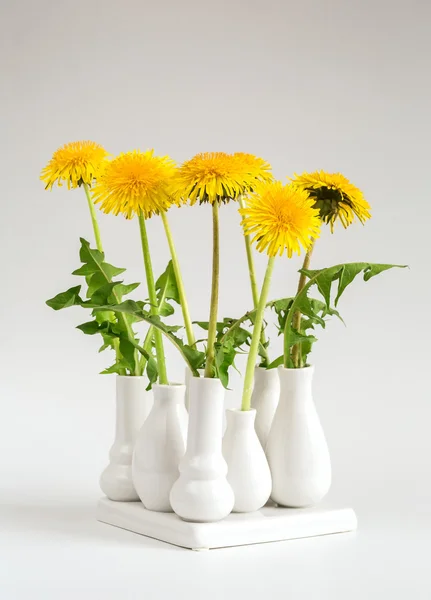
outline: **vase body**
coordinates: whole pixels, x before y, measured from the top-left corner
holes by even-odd
[[[221,383],[218,379],[192,377],[190,381],[190,395],[189,424],[186,453],[180,464],[180,476],[173,486],[170,497],[172,507],[176,514],[185,520],[195,522],[211,522],[218,521],[226,517],[232,510],[234,503],[234,497],[232,489],[227,480],[227,466],[222,454],[222,428],[224,405],[224,390]]]
[[[116,417],[115,440],[110,450],[109,457],[110,461],[100,478],[100,487],[109,499],[117,501],[138,501],[139,499],[132,481],[132,456],[137,435],[152,408],[153,400],[152,392],[146,392],[147,382],[144,377],[124,376],[116,376]]]
[[[251,512],[256,511],[266,504],[271,494],[272,483],[270,469],[264,451],[256,433],[255,426],[256,409],[246,411],[236,410],[226,410],[227,426],[223,441],[223,454],[228,466],[228,472],[227,479],[234,493],[235,500],[233,512]]]
[[[143,504],[149,510],[163,512],[172,512],[169,496],[171,489],[179,474],[178,465],[185,452],[188,417],[184,403],[185,385],[153,385],[154,404],[150,414],[138,434],[134,450],[132,468],[133,480],[137,493]]]
[[[256,366],[254,376],[254,384],[251,405],[256,411],[255,427],[257,435],[264,450],[265,450],[270,430],[280,396],[280,386],[279,375],[277,369],[266,369]]]
[[[329,452],[325,436],[312,397],[312,380],[314,368],[290,369],[279,367],[280,387],[280,398],[267,443],[266,452],[271,471],[273,484],[271,497],[273,501],[282,506],[293,507],[303,507],[315,505],[322,500],[329,490],[331,483],[331,466]]]

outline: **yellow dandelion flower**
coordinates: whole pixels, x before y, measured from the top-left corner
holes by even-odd
[[[142,213],[146,219],[168,209],[172,202],[169,192],[170,183],[175,171],[175,163],[169,156],[155,156],[152,149],[145,152],[135,150],[120,155],[108,163],[100,175],[93,190],[93,197],[96,203],[100,203],[100,207],[103,212],[118,215],[121,211],[127,219]]]
[[[271,165],[263,159],[252,154],[244,153],[234,153],[233,157],[238,161],[238,167],[243,170],[246,177],[251,177],[254,183],[261,181],[262,182],[266,182],[273,181],[273,176],[271,172]]]
[[[91,185],[94,179],[98,176],[103,165],[108,155],[107,151],[100,145],[91,141],[78,141],[66,144],[55,152],[47,166],[42,170],[40,179],[46,184],[46,189],[52,188],[56,181],[60,187],[64,180],[67,184],[68,189],[77,187],[83,184]]]
[[[313,206],[314,202],[306,192],[288,184],[284,185],[280,182],[276,181],[271,183],[260,184],[255,193],[248,198],[246,207],[239,211],[243,216],[242,224],[244,229],[244,234],[252,236],[252,242],[256,241],[256,247],[259,252],[265,252],[271,257],[282,255],[285,250],[289,258],[295,252],[300,254],[301,246],[305,249],[309,248],[314,238],[318,238],[320,225],[319,212]]]
[[[303,190],[306,190],[314,201],[314,207],[319,210],[320,217],[324,223],[330,224],[331,232],[333,232],[334,223],[339,219],[345,229],[353,222],[355,215],[363,225],[367,219],[371,218],[370,210],[370,206],[364,197],[362,192],[349,181],[345,176],[340,173],[327,173],[323,171],[317,171],[312,173],[305,173],[292,179],[292,184]]]
[[[191,204],[208,202],[213,204],[217,201],[226,202],[241,195],[250,189],[255,180],[254,175],[250,173],[254,169],[247,169],[238,155],[227,154],[223,152],[199,153],[179,168],[176,176],[173,181],[172,192],[174,196],[185,201],[189,199]]]

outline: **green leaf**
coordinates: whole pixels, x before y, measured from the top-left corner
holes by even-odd
[[[402,268],[407,268],[407,265],[399,265],[379,264],[368,264],[368,267],[364,271],[364,281],[369,281],[373,277],[385,271],[395,267]]]
[[[123,361],[127,364],[127,368],[133,373],[135,369],[135,346],[126,338],[120,336],[120,351],[123,357]]]
[[[300,297],[296,303],[296,310],[299,310],[300,312],[319,324],[323,327],[325,327],[325,323],[324,321],[313,308],[311,301],[305,294]]]
[[[364,263],[345,263],[319,270],[301,270],[309,279],[303,289],[298,293],[290,307],[285,321],[290,324],[285,333],[284,345],[286,355],[288,355],[291,347],[295,344],[295,332],[292,326],[294,315],[298,310],[310,318],[312,322],[316,322],[324,326],[323,316],[334,315],[342,319],[335,309],[330,307],[330,298],[331,286],[334,281],[338,280],[338,290],[334,303],[337,304],[343,292],[359,273],[363,272],[365,281],[378,274],[392,268],[405,268],[407,265],[399,265]],[[317,286],[325,300],[326,310],[322,311],[318,304],[308,299],[308,292],[313,285]],[[303,360],[311,349],[312,344],[315,340],[308,339],[302,342],[304,346],[302,350]]]
[[[112,366],[102,371],[101,374],[113,374],[124,375],[124,372],[129,368],[126,362],[122,360],[118,361],[116,361]]]
[[[284,363],[284,355],[281,355],[273,361],[270,364],[267,368],[268,370],[271,369],[277,368],[278,366],[282,366]]]
[[[161,331],[164,336],[175,346],[182,356],[194,375],[198,377],[198,369],[204,362],[205,354],[183,343],[183,341],[173,334],[179,329],[177,326],[169,326],[163,323],[158,315],[154,316],[143,310],[133,300],[128,300],[118,305],[113,305],[101,307],[95,307],[95,311],[108,309],[115,312],[133,315],[138,320],[144,321]]]
[[[125,272],[127,270],[124,268],[119,268],[103,261],[102,265],[101,265],[108,279],[112,279],[116,276]]]
[[[120,301],[122,300],[123,296],[127,295],[136,289],[141,284],[138,282],[130,284],[128,284],[118,283],[115,288],[115,291],[117,296]]]
[[[229,381],[229,371],[230,367],[234,365],[235,356],[237,352],[234,346],[229,344],[221,345],[216,343],[216,352],[215,359],[216,369],[216,373],[222,384],[227,390]]]
[[[99,333],[100,327],[100,326],[97,320],[87,322],[77,326],[76,328],[80,330],[85,334],[89,335],[93,335],[97,333]]]
[[[180,304],[180,300],[178,288],[172,261],[169,262],[163,274],[156,280],[156,287],[158,303],[158,311],[161,316],[170,316],[175,312],[174,309],[166,300],[172,300],[179,304]]]
[[[84,264],[81,267],[72,272],[72,275],[88,277],[95,273],[96,268],[94,265]]]
[[[346,288],[355,278],[363,269],[363,265],[360,263],[355,263],[351,264],[347,264],[342,267],[339,279],[338,288],[337,294],[334,303],[336,307],[338,302],[338,301],[342,294]]]
[[[81,305],[83,301],[82,300],[79,295],[80,289],[81,291],[81,286],[75,286],[65,291],[46,301],[46,304],[53,309],[56,310],[64,309],[65,308],[76,305]]]
[[[149,356],[147,360],[147,364],[146,371],[149,382],[149,384],[147,388],[146,387],[147,390],[151,389],[152,385],[157,382],[158,378],[158,371],[157,364],[154,358],[150,355]]]

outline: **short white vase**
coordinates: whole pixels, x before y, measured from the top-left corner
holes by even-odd
[[[132,481],[132,458],[135,441],[141,427],[151,410],[153,403],[153,397],[152,392],[146,392],[147,382],[144,377],[126,376],[116,376],[116,415],[115,440],[110,450],[109,456],[110,460],[109,464],[103,472],[100,478],[100,487],[109,499],[117,501],[138,501],[139,499]]]
[[[278,367],[281,389],[280,398],[267,443],[266,452],[271,471],[273,484],[271,499],[281,506],[292,507],[305,507],[315,505],[321,501],[329,490],[331,483],[331,466],[329,452],[325,436],[312,397],[312,382],[314,367],[310,366],[300,369],[289,369]]]
[[[228,472],[227,479],[234,493],[235,500],[233,512],[255,512],[265,505],[271,494],[272,483],[270,469],[264,451],[256,433],[255,426],[256,409],[245,411],[228,409],[226,413],[227,419],[227,426],[223,441],[223,454],[228,466]]]
[[[147,510],[163,512],[172,512],[169,496],[171,489],[179,474],[178,465],[185,452],[188,417],[184,404],[185,384],[175,385],[153,385],[154,405],[150,414],[138,434],[136,441],[132,465],[133,482],[140,499]]]
[[[279,400],[280,394],[280,386],[279,375],[277,369],[266,369],[256,366],[254,374],[254,384],[251,405],[256,411],[255,430],[264,450],[266,447],[267,441],[272,423]]]
[[[186,521],[199,522],[214,522],[225,518],[232,510],[234,503],[234,494],[226,478],[227,466],[222,454],[222,428],[224,405],[224,390],[221,382],[217,379],[193,377],[190,382],[190,394],[189,425],[186,454],[180,463],[180,476],[172,488],[170,498],[172,507],[176,514]]]

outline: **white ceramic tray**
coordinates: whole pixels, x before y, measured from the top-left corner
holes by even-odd
[[[302,538],[352,531],[357,528],[357,519],[353,509],[326,509],[318,508],[296,509],[279,508],[274,506],[266,506],[257,512],[245,514],[232,514],[222,521],[215,523],[192,523],[183,521],[173,513],[159,513],[146,510],[141,502],[115,502],[104,498],[99,501],[97,512],[97,519],[102,522],[175,545],[195,550],[203,550]]]

